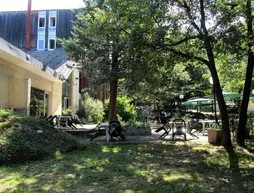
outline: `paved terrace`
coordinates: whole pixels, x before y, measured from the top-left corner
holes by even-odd
[[[121,139],[114,141],[110,141],[106,143],[128,143],[126,144],[133,143],[160,143],[163,141],[172,141],[171,138],[171,133],[162,140],[159,139],[159,136],[164,132],[162,131],[156,134],[155,130],[161,126],[163,125],[152,123],[151,126],[151,135],[140,136],[126,135],[126,141],[124,141]],[[187,135],[187,141],[198,143],[208,144],[208,141],[207,132],[203,137],[202,133],[198,133],[197,136],[199,137],[198,139],[188,134]],[[78,125],[78,130],[72,130],[72,133],[80,133],[80,136],[84,136],[86,135],[84,133],[96,127],[96,125],[94,124],[92,125],[83,125],[82,127]],[[106,136],[100,136],[96,138],[91,142],[106,142]],[[175,141],[184,141],[182,136],[176,136],[175,139]]]

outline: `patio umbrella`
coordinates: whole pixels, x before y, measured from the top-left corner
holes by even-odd
[[[237,93],[223,92],[224,101],[225,100],[227,101],[240,100],[242,96],[242,94]],[[213,95],[208,95],[210,96],[206,96],[209,98],[213,98]]]
[[[211,105],[213,104],[213,100],[209,98],[192,98],[182,103],[182,105],[187,106],[204,106]]]

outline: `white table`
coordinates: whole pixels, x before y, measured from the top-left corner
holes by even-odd
[[[205,129],[205,125],[207,122],[209,126],[207,127],[210,128],[211,128],[212,124],[213,123],[216,121],[212,120],[199,120],[199,121],[202,125],[202,134],[204,137]]]
[[[57,116],[56,121],[57,119],[57,129],[67,129],[68,127],[68,120],[72,118],[72,116]],[[61,125],[61,123],[63,123],[64,121],[64,126]]]

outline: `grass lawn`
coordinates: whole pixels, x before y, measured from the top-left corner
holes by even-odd
[[[222,192],[235,193],[254,192],[254,155],[241,148],[235,148],[239,159],[234,161],[233,168],[230,168],[228,155],[222,147],[179,142],[175,144],[170,142],[164,142],[159,144],[90,144],[85,151],[65,154],[56,153],[56,159],[31,162],[19,165],[0,166],[0,192],[23,192],[27,193],[46,192],[74,192],[78,193],[85,192],[101,192],[105,193],[122,192],[126,193],[139,192],[174,192],[185,193],[192,192],[196,193],[201,192]]]

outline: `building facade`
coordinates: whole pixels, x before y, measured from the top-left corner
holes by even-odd
[[[62,97],[61,104],[61,108],[65,110],[70,107],[75,114],[79,107],[80,94],[84,89],[89,87],[89,80],[79,73],[79,65],[75,62],[69,59],[68,55],[57,41],[58,38],[61,39],[70,37],[71,35],[73,21],[76,21],[76,15],[79,11],[78,9],[74,10],[69,10],[64,9],[60,10],[21,11],[13,12],[0,12],[0,37],[7,41],[14,46],[20,49],[32,57],[43,63],[44,68],[50,68],[59,75],[58,79],[62,81],[62,89],[61,93]],[[44,112],[39,114],[52,114],[47,111],[48,104],[51,99],[50,98],[47,90],[38,90],[38,88],[32,86],[32,95],[35,100],[31,101],[30,107],[40,106],[40,109],[44,109]],[[94,97],[103,101],[108,97],[108,88],[105,86],[99,86]],[[44,105],[36,105],[41,103],[44,101]],[[32,116],[36,110],[32,109]]]
[[[26,111],[33,115],[39,115],[61,114],[61,109],[69,108],[71,106],[74,113],[78,110],[80,94],[79,93],[79,71],[77,68],[78,64],[71,60],[70,61],[67,54],[57,42],[57,38],[67,38],[70,36],[72,28],[72,21],[75,20],[75,16],[79,10],[70,11],[72,10],[43,10],[41,11],[32,11],[29,13],[28,11],[8,12],[0,12],[0,38],[5,39],[6,43],[18,48],[30,57],[41,62],[43,66],[41,70],[47,69],[51,69],[54,73],[58,74],[57,81],[62,86],[61,91],[57,88],[50,86],[46,87],[40,86],[36,86],[36,84],[43,84],[43,80],[37,78],[35,82],[32,81],[30,92],[32,100],[28,100],[30,109]],[[61,108],[60,110],[55,111],[51,109],[51,104],[53,104],[52,89],[56,89],[58,94],[59,92],[61,97],[60,103]],[[5,108],[10,107],[19,109],[24,109],[22,105],[7,105],[6,97],[2,96],[0,97],[5,98],[0,106]],[[3,76],[5,70],[2,64],[0,70],[1,79],[7,80]],[[7,89],[8,81],[2,81],[1,86],[5,86]],[[5,96],[10,95],[10,90],[6,89]],[[29,78],[31,74],[27,73],[27,75],[21,78]],[[22,69],[18,70],[22,73]],[[14,72],[8,72],[12,74]]]

